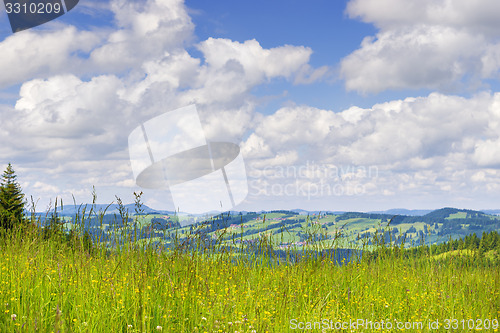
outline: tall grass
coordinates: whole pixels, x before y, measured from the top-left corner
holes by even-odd
[[[378,255],[364,255],[359,259],[337,263],[331,256],[294,252],[302,259],[270,265],[270,252],[262,251],[249,256],[228,249],[218,242],[211,247],[203,246],[195,247],[180,243],[168,249],[150,242],[138,242],[137,227],[135,233],[123,232],[115,243],[96,243],[85,246],[83,229],[87,219],[95,213],[91,210],[77,214],[77,225],[70,237],[58,233],[48,238],[39,226],[20,229],[0,237],[0,332],[288,332],[310,327],[319,332],[328,326],[362,319],[374,322],[389,321],[395,326],[397,322],[422,322],[423,331],[431,331],[427,325],[439,319],[439,331],[445,331],[445,319],[470,320],[500,319],[500,271],[497,266],[479,265],[470,259],[453,257],[437,260],[430,254],[419,256],[405,256],[403,251],[387,244],[378,244]],[[272,247],[272,240],[262,236],[257,246],[261,249]],[[203,244],[195,230],[191,244]],[[128,222],[128,213],[120,210],[120,218]],[[373,328],[358,331],[386,331]],[[413,326],[410,332],[419,330]]]

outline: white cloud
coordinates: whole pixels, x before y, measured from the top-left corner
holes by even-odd
[[[500,137],[496,140],[487,140],[478,142],[475,149],[473,157],[479,166],[488,167],[500,167]]]
[[[395,29],[405,26],[424,24],[449,26],[457,28],[461,28],[465,26],[478,31],[492,33],[498,35],[499,22],[500,4],[494,0],[479,0],[475,1],[461,0],[350,0],[346,9],[347,14],[352,18],[360,18],[363,22],[372,23],[384,30]]]
[[[165,50],[180,48],[193,37],[194,26],[182,0],[129,1],[121,0],[116,0],[111,2],[111,8],[115,15],[116,24],[118,29],[110,33],[105,43],[100,47],[91,52],[91,61],[103,71],[120,71],[140,66],[144,61],[155,59],[162,56]]]
[[[351,18],[361,18],[364,22],[372,23],[381,30],[376,36],[365,38],[358,49],[344,58],[341,63],[341,75],[345,82],[347,90],[355,90],[362,93],[376,93],[389,89],[437,89],[443,91],[460,91],[466,88],[475,89],[482,84],[483,79],[498,78],[500,63],[498,59],[500,18],[500,4],[495,1],[486,0],[478,1],[427,1],[405,0],[401,1],[389,0],[376,1],[372,0],[352,0],[348,3],[346,11]]]
[[[297,151],[291,150],[286,151],[279,151],[275,156],[265,159],[255,161],[251,166],[259,169],[264,168],[271,166],[287,166],[292,165],[299,160],[299,156]]]
[[[192,78],[191,89],[182,94],[181,99],[185,105],[189,103],[206,104],[220,103],[234,108],[235,103],[240,105],[243,96],[248,100],[250,90],[257,85],[268,82],[273,79],[282,77],[290,80],[294,79],[305,80],[303,72],[311,72],[315,79],[319,79],[322,75],[316,75],[308,64],[312,51],[308,48],[300,46],[291,46],[287,45],[269,49],[262,48],[258,42],[253,39],[242,43],[224,39],[209,38],[197,46],[202,53],[206,62],[198,69],[196,77]]]
[[[331,129],[335,125],[335,120],[339,116],[331,112],[327,111],[305,106],[305,107],[298,106],[296,107],[287,107],[280,109],[275,113],[265,118],[255,130],[255,135],[265,137],[265,142],[279,148],[288,147],[291,145],[296,145],[319,142],[323,142],[329,134]]]
[[[33,188],[45,194],[50,194],[50,196],[53,196],[58,194],[62,191],[59,188],[53,185],[44,183],[39,181],[37,181],[34,185],[33,183]]]
[[[208,140],[227,140],[238,142],[258,118],[254,113],[256,98],[250,93],[254,87],[277,78],[282,78],[297,83],[308,83],[319,79],[326,74],[326,68],[314,69],[308,63],[312,50],[306,47],[285,45],[267,49],[254,40],[243,42],[211,38],[198,44],[203,57],[197,58],[187,53],[187,46],[192,46],[194,27],[182,0],[162,0],[133,2],[114,0],[110,7],[115,17],[112,27],[103,27],[90,31],[79,31],[75,27],[62,25],[59,31],[29,31],[14,35],[0,43],[0,50],[7,51],[0,84],[6,86],[22,83],[15,107],[7,106],[0,108],[1,123],[0,134],[2,159],[14,160],[26,169],[23,174],[29,184],[27,191],[42,194],[51,192],[40,184],[58,184],[58,188],[73,189],[82,194],[88,194],[90,186],[130,190],[132,177],[127,146],[127,138],[131,131],[145,121],[165,112],[193,103],[197,105]],[[276,162],[295,161],[297,154],[292,151],[274,158]],[[14,60],[14,53],[22,56]]]
[[[271,148],[264,138],[253,133],[249,137],[245,142],[242,148],[242,153],[243,151],[244,156],[251,158],[260,158],[269,157],[273,156],[273,151],[272,153]]]
[[[10,121],[11,131],[15,128],[18,134],[23,134],[32,138],[36,137],[53,141],[59,145],[65,141],[58,138],[76,139],[88,138],[94,136],[106,136],[101,126],[108,124],[115,128],[117,119],[121,124],[126,125],[126,116],[120,108],[120,102],[116,93],[122,86],[121,80],[113,76],[99,76],[85,82],[72,75],[50,77],[46,80],[35,80],[29,81],[22,85],[20,91],[20,98],[16,104],[16,112]]]
[[[214,69],[221,69],[227,66],[232,60],[240,65],[245,73],[245,79],[255,83],[261,82],[265,79],[269,79],[280,76],[290,78],[302,67],[306,65],[312,53],[311,48],[292,46],[287,45],[269,49],[263,49],[256,40],[249,40],[242,43],[232,41],[228,39],[218,39],[210,38],[200,44],[199,48],[203,53],[207,64]]]
[[[361,48],[355,51],[342,60],[341,74],[344,79],[347,90],[356,90],[363,93],[375,93],[389,89],[416,89],[425,88],[449,90],[460,88],[457,84],[462,78],[468,74],[479,76],[483,70],[482,55],[486,56],[487,44],[482,36],[477,36],[467,32],[445,27],[427,26],[422,26],[409,29],[391,30],[379,33],[376,40],[367,39],[362,44]],[[498,68],[493,69],[494,64],[490,62],[488,73],[495,72]]]
[[[145,62],[161,58],[165,51],[182,48],[193,39],[194,26],[187,12],[182,0],[127,1],[121,0],[112,0],[110,8],[116,20],[109,25],[87,31],[78,30],[73,26],[67,26],[57,23],[53,24],[58,30],[27,30],[13,35],[0,42],[0,51],[2,55],[0,87],[6,87],[24,82],[30,79],[70,73],[78,75],[90,75],[94,73],[109,74],[119,74],[141,66]]]
[[[84,61],[76,55],[78,52],[87,53],[98,44],[100,38],[96,34],[84,31],[79,31],[74,27],[69,26],[57,31],[51,31],[35,32],[28,30],[13,35],[0,42],[0,53],[2,57],[0,64],[0,88],[16,84],[32,78],[48,75],[55,73],[68,73],[77,69],[77,71]]]
[[[239,143],[243,134],[248,130],[252,128],[255,120],[253,111],[255,106],[253,103],[247,103],[237,108],[231,109],[225,108],[219,104],[219,108],[213,105],[204,108],[200,108],[201,112],[205,111],[203,126],[206,138],[210,141],[230,141]]]
[[[434,93],[427,96],[390,101],[367,108],[353,107],[337,113],[308,106],[288,106],[266,116],[254,112],[258,102],[251,92],[254,87],[278,78],[297,84],[314,82],[329,74],[327,67],[315,69],[308,64],[313,50],[306,47],[286,45],[265,49],[255,39],[243,42],[211,38],[198,44],[202,57],[198,58],[186,52],[186,45],[192,43],[193,26],[182,1],[160,0],[133,3],[121,0],[113,2],[112,9],[116,17],[115,31],[105,29],[82,33],[73,27],[65,27],[59,32],[30,32],[16,35],[0,43],[0,50],[13,46],[35,52],[40,37],[51,45],[58,64],[48,64],[46,59],[51,53],[36,59],[26,67],[11,68],[9,61],[3,62],[5,74],[0,81],[4,86],[23,82],[16,106],[0,106],[1,158],[20,161],[29,192],[51,195],[58,189],[73,190],[75,194],[88,195],[91,185],[127,191],[134,187],[127,151],[127,137],[131,130],[152,117],[188,104],[197,103],[207,139],[239,141],[248,130],[253,130],[241,147],[251,172],[258,173],[266,168],[299,167],[311,162],[303,177],[291,177],[289,184],[283,176],[255,178],[255,192],[264,193],[274,184],[282,184],[283,193],[298,186],[298,196],[309,197],[321,181],[331,181],[332,177],[316,172],[315,167],[340,171],[329,191],[354,194],[360,191],[367,195],[403,195],[430,198],[436,193],[470,191],[471,195],[479,193],[498,193],[500,176],[500,93],[482,93],[469,98]],[[482,23],[490,14],[462,2],[455,8],[467,7],[476,19],[448,13],[439,25],[429,12],[433,5],[428,0],[421,9],[416,1],[385,2],[392,5],[381,11],[379,1],[358,0],[349,2],[348,14],[376,24],[381,30],[376,38],[366,38],[360,48],[344,59],[341,69],[348,89],[369,92],[405,88],[459,89],[455,84],[467,77],[469,81],[458,84],[480,84],[481,79],[498,77],[500,46],[496,45],[493,28],[498,22]],[[436,12],[446,7],[445,2],[435,2]],[[415,11],[397,15],[416,6]],[[74,74],[69,74],[75,66],[79,67]],[[21,46],[25,41],[33,47]]]
[[[496,187],[477,184],[481,177],[481,171],[488,170],[491,179],[500,176],[500,93],[493,94],[483,93],[470,98],[433,93],[426,97],[410,98],[375,105],[368,109],[353,107],[338,113],[302,106],[282,108],[274,114],[264,117],[243,146],[243,152],[254,175],[263,174],[267,168],[300,168],[308,165],[319,170],[340,170],[342,182],[330,174],[315,175],[315,181],[341,186],[345,190],[362,186],[366,193],[375,195],[395,193],[400,195],[423,196],[452,191],[464,196],[480,193],[496,193]],[[276,179],[266,178],[267,183],[253,183],[269,187],[274,183],[281,183],[295,179],[297,175]],[[303,174],[297,177],[305,177],[309,182],[311,177]],[[286,159],[279,156],[295,156]]]
[[[316,69],[308,65],[304,65],[301,70],[295,78],[294,83],[297,84],[310,84],[333,75],[332,69],[328,66],[323,66]]]

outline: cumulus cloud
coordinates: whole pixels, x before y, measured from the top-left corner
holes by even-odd
[[[6,56],[0,86],[20,84],[19,97],[14,106],[0,106],[2,125],[0,129],[1,153],[3,158],[17,161],[33,172],[35,176],[26,176],[32,192],[49,194],[55,190],[42,184],[59,184],[58,188],[75,189],[95,185],[119,188],[131,187],[132,174],[128,155],[127,138],[131,131],[145,121],[163,113],[193,103],[197,105],[207,139],[239,142],[255,121],[256,98],[251,94],[252,88],[280,77],[296,83],[309,83],[321,78],[326,72],[324,68],[316,69],[308,65],[312,50],[306,47],[286,45],[268,49],[264,48],[255,40],[237,42],[226,39],[210,38],[197,44],[202,57],[198,58],[188,53],[187,47],[192,46],[194,26],[182,0],[129,1],[113,0],[110,7],[115,19],[110,26],[81,31],[71,26],[64,26],[58,31],[29,31],[13,35],[0,43],[0,48]],[[293,154],[281,154],[277,161],[293,159]],[[21,56],[15,60],[14,53]]]
[[[0,151],[3,158],[22,162],[21,170],[29,191],[51,196],[59,189],[68,194],[88,195],[91,185],[128,190],[134,187],[127,149],[127,137],[131,131],[145,121],[163,113],[193,103],[197,105],[206,137],[210,140],[228,140],[237,142],[250,131],[241,148],[252,175],[257,175],[252,192],[266,194],[273,184],[279,184],[277,197],[291,191],[299,197],[329,193],[352,195],[360,192],[377,196],[409,195],[430,198],[436,192],[462,191],[498,193],[500,180],[500,93],[483,93],[467,98],[439,93],[376,104],[369,108],[352,107],[339,112],[298,105],[283,107],[269,115],[254,113],[258,102],[251,92],[255,87],[278,78],[297,84],[310,83],[328,75],[328,67],[312,68],[309,62],[313,50],[306,47],[286,45],[266,49],[255,40],[240,42],[212,37],[196,45],[201,56],[195,58],[185,47],[192,44],[194,28],[182,0],[162,0],[135,2],[116,0],[110,6],[116,19],[112,28],[84,32],[68,25],[59,31],[41,31],[16,34],[0,43],[9,61],[2,62],[1,87],[22,83],[16,105],[0,105]],[[483,12],[469,2],[462,1],[450,12],[445,12],[449,2],[384,1],[354,0],[349,3],[348,14],[376,25],[381,31],[374,37],[366,37],[361,47],[343,60],[340,68],[348,89],[367,93],[404,88],[461,89],[460,85],[481,84],[480,79],[498,77],[500,47],[495,42],[495,13]],[[12,47],[19,49],[22,59],[16,60],[9,51]],[[163,198],[149,198],[147,202],[160,202]],[[29,61],[29,54],[43,54]],[[471,17],[460,14],[469,9]],[[48,63],[52,56],[58,63]]]
[[[312,53],[311,49],[300,46],[291,46],[287,45],[269,49],[265,49],[255,40],[249,40],[242,43],[224,39],[210,38],[198,44],[198,49],[202,52],[205,62],[199,69],[197,77],[193,78],[192,90],[183,95],[183,101],[192,100],[202,104],[211,103],[215,101],[231,104],[237,96],[240,101],[240,96],[248,94],[251,89],[257,85],[262,84],[279,77],[291,80],[298,77],[305,68],[309,68],[308,62]]]
[[[35,32],[29,30],[10,36],[0,43],[0,54],[2,54],[2,60],[0,63],[0,88],[7,87],[36,77],[50,75],[54,73],[67,73],[80,67],[84,61],[74,54],[83,53],[87,53],[99,43],[99,36],[93,33],[84,31],[79,31],[74,27],[69,26],[57,31],[51,31]]]
[[[381,1],[367,0],[350,0],[345,11],[352,18],[358,18],[365,22],[374,24],[380,30],[376,36],[366,37],[361,44],[359,49],[346,56],[341,63],[341,75],[345,82],[347,90],[355,90],[362,93],[376,93],[389,89],[437,89],[443,91],[460,91],[466,88],[476,89],[484,79],[497,78],[500,67],[498,59],[499,49],[500,6],[497,2],[488,0],[476,1],[426,1],[406,0],[402,1],[386,0]]]
[[[117,95],[117,91],[121,88],[122,84],[120,80],[113,76],[104,76],[96,77],[88,81],[84,81],[72,75],[52,77],[46,80],[33,80],[23,84],[20,90],[20,97],[4,126],[11,133],[23,139],[19,140],[13,140],[11,144],[23,154],[23,146],[47,154],[48,160],[58,161],[69,158],[74,158],[77,151],[81,158],[96,157],[97,153],[101,155],[108,150],[119,141],[115,134],[121,133],[120,128],[126,128],[128,118],[125,112],[126,108]],[[107,154],[113,153],[109,150]]]
[[[175,49],[181,47],[193,38],[194,26],[187,12],[183,0],[129,1],[123,0],[116,0],[111,2],[111,9],[115,15],[116,29],[110,33],[103,45],[91,51],[90,60],[102,71],[119,71],[140,66],[144,61],[158,58],[167,50]]]
[[[309,164],[308,168],[316,169],[320,173],[305,173],[300,177],[324,182],[333,181],[344,186],[356,186],[362,183],[364,189],[373,194],[407,193],[411,192],[417,195],[439,191],[459,191],[475,188],[479,191],[494,191],[484,183],[485,175],[492,179],[500,177],[500,103],[500,93],[483,93],[470,98],[433,93],[425,97],[409,98],[375,105],[368,109],[353,107],[338,113],[304,106],[284,107],[274,114],[264,117],[250,137],[244,142],[243,151],[254,174],[263,174],[267,168],[299,169]],[[344,168],[341,172],[343,183],[333,176],[331,170],[337,171]],[[292,158],[275,158],[279,156],[295,156]],[[289,178],[297,178],[296,173]]]
[[[29,149],[54,161],[77,158],[98,160],[125,148],[126,139],[131,130],[147,119],[177,107],[192,103],[197,103],[204,122],[205,134],[209,140],[228,140],[239,141],[252,122],[254,105],[249,91],[252,87],[276,76],[288,76],[307,62],[309,56],[299,56],[305,49],[297,47],[297,63],[292,67],[291,62],[277,71],[263,61],[260,65],[249,66],[242,59],[230,58],[228,62],[243,62],[248,67],[244,72],[208,62],[202,66],[199,59],[193,58],[183,50],[175,50],[157,60],[145,62],[142,67],[146,74],[143,79],[121,79],[114,75],[101,75],[88,80],[83,80],[73,75],[61,75],[28,81],[21,86],[20,97],[5,123],[3,130],[25,138],[21,140],[12,140],[12,146],[22,155]],[[274,51],[262,49],[257,43],[251,42],[257,49],[254,56],[258,58],[264,54],[275,58]],[[205,45],[203,50],[212,56],[215,52]],[[287,46],[287,53],[294,57],[295,49]],[[225,88],[219,95],[213,90]],[[244,44],[234,43],[234,49]],[[241,89],[230,89],[239,84]],[[252,63],[251,57],[245,61]],[[214,79],[219,84],[213,85]],[[262,60],[256,59],[254,64]]]
[[[466,31],[461,31],[449,28],[430,26],[421,26],[409,29],[391,30],[379,33],[376,39],[367,38],[363,42],[361,48],[353,52],[342,61],[341,75],[345,78],[345,85],[348,90],[357,90],[363,93],[375,93],[389,89],[417,89],[424,88],[450,90],[461,88],[458,84],[463,77],[469,74],[479,76],[481,72],[492,73],[499,68],[492,69],[496,64],[491,63],[487,69],[483,67],[483,61],[482,56],[486,57],[487,45],[483,37],[474,35]]]
[[[476,161],[479,166],[494,167],[500,167],[500,137],[495,140],[483,140],[477,143],[475,148],[473,157],[474,161]]]
[[[312,52],[311,48],[292,46],[287,45],[270,49],[263,49],[256,40],[250,40],[243,43],[236,42],[226,39],[218,39],[210,38],[200,44],[199,48],[203,53],[207,63],[214,69],[219,69],[225,67],[229,61],[235,61],[241,65],[246,74],[246,78],[254,82],[261,82],[264,78],[268,79],[279,76],[290,78],[299,68],[307,63]]]
[[[500,27],[498,19],[500,8],[500,4],[494,0],[480,0],[472,2],[465,0],[402,0],[351,0],[347,5],[346,11],[351,18],[359,18],[365,22],[374,24],[381,29],[391,29],[403,26],[423,24],[434,25],[444,25],[459,28],[466,26],[482,32],[490,32],[499,34],[493,30]]]
[[[293,107],[287,107],[280,109],[275,113],[265,118],[255,130],[255,137],[265,137],[264,142],[271,145],[276,148],[285,148],[291,145],[296,146],[302,144],[321,142],[326,139],[335,123],[335,121],[339,116],[332,112],[305,106],[297,106]],[[258,142],[258,140],[253,138],[250,142]]]
[[[114,16],[115,20],[102,27],[86,31],[55,23],[57,29],[45,30],[27,30],[13,35],[0,42],[0,51],[2,55],[0,88],[18,84],[30,79],[70,73],[83,76],[95,74],[118,74],[139,68],[144,62],[160,58],[168,50],[182,48],[193,39],[194,26],[187,12],[182,0],[129,1],[113,0],[109,8]]]

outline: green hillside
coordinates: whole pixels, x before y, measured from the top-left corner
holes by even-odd
[[[289,211],[237,214],[233,215],[223,214],[207,219],[203,219],[199,217],[181,216],[149,215],[139,218],[142,226],[146,228],[151,220],[160,221],[179,221],[182,227],[174,227],[158,232],[154,235],[160,238],[166,234],[182,239],[194,233],[201,234],[207,237],[215,239],[229,245],[248,244],[261,237],[269,237],[280,248],[318,246],[325,248],[337,246],[351,248],[369,247],[373,245],[373,239],[376,234],[383,239],[385,243],[402,244],[406,247],[423,244],[429,245],[442,243],[451,239],[458,239],[473,234],[479,235],[493,231],[500,231],[500,217],[476,211],[451,208],[443,208],[422,216],[411,216],[352,212],[340,214],[323,213],[308,215],[303,215]]]

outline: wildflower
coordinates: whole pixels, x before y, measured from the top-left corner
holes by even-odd
[[[162,326],[157,326],[156,329],[157,331],[161,331],[162,330]]]
[[[201,319],[206,321],[207,319],[204,317],[201,318]]]
[[[130,323],[128,326],[127,324],[127,329],[131,329],[133,327]]]
[[[16,314],[12,314],[11,317],[12,320],[15,321],[17,317],[17,315]]]

